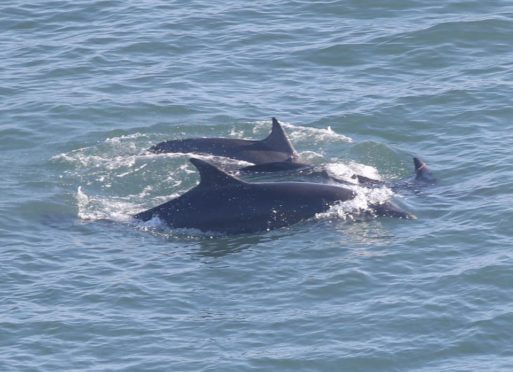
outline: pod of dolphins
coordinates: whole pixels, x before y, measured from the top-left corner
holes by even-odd
[[[231,175],[208,162],[197,158],[189,158],[190,162],[197,168],[200,176],[199,184],[182,195],[165,203],[134,215],[136,219],[144,221],[157,217],[173,228],[192,228],[201,230],[231,234],[260,232],[291,225],[326,211],[335,204],[353,199],[357,195],[354,191],[340,183],[348,183],[330,176],[325,170],[317,171],[312,165],[300,162],[299,158],[279,121],[272,117],[272,130],[269,136],[261,140],[252,140],[221,138],[194,138],[161,142],[148,150],[153,153],[202,153],[245,161],[253,164],[240,170],[247,172],[295,171],[339,182],[338,185],[312,182],[278,182],[250,183]],[[371,212],[376,215],[410,219],[416,217],[390,202],[384,202],[370,205]],[[414,157],[415,180],[430,183],[435,180],[425,163]],[[355,182],[371,186],[384,183],[358,175],[354,175]]]

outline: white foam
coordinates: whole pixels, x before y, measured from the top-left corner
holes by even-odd
[[[133,173],[135,173],[147,167],[147,164],[142,164],[141,166],[129,171],[122,173],[118,175],[116,175],[116,177],[121,178]]]
[[[313,151],[303,151],[299,153],[300,158],[304,161],[307,162],[311,162],[320,161],[324,158],[322,153],[317,152]]]
[[[80,186],[78,188],[76,195],[78,210],[78,215],[80,219],[87,220],[111,220],[119,222],[128,222],[131,218],[131,214],[135,212],[136,207],[131,203],[125,200],[118,198],[103,198],[87,196]]]
[[[244,136],[244,131],[242,130],[237,130],[236,128],[232,128],[230,131],[229,135],[232,137],[239,138],[243,138]]]
[[[130,222],[133,215],[146,208],[143,204],[145,199],[153,190],[152,186],[147,186],[138,194],[121,197],[113,197],[91,196],[86,194],[80,185],[77,190],[76,197],[78,209],[78,216],[80,219],[93,221],[96,220],[111,220],[119,222]],[[161,204],[179,196],[179,193],[172,193],[151,198],[151,204],[152,206]]]
[[[317,141],[339,141],[349,143],[353,142],[351,138],[345,135],[339,134],[332,130],[330,126],[324,129],[322,128],[316,128],[306,127],[291,125],[284,125],[284,127],[291,129],[290,138],[295,141],[308,140],[313,138]]]
[[[104,155],[105,156],[89,154],[85,151],[74,150],[73,152],[59,154],[51,158],[50,160],[66,162],[76,167],[95,168],[104,168],[110,170],[114,170],[123,167],[130,167],[134,165],[139,156],[137,155],[114,156]]]
[[[112,220],[120,222],[129,222],[132,215],[147,207],[154,206],[175,198],[185,191],[179,189],[188,175],[197,173],[193,165],[185,160],[192,156],[209,161],[221,163],[225,166],[241,167],[251,164],[246,162],[233,160],[204,154],[174,153],[155,154],[145,151],[151,144],[136,142],[147,137],[139,133],[109,138],[98,144],[73,150],[69,152],[56,155],[52,157],[52,161],[67,163],[67,169],[60,178],[80,185],[77,190],[76,195],[79,218],[85,220]],[[133,187],[133,191],[127,195],[119,196],[110,196],[86,193],[84,187],[90,190],[104,190],[101,194],[105,194],[105,190],[115,189],[128,190]],[[163,184],[173,193],[155,196],[154,184]],[[171,159],[179,163],[172,167],[171,171],[162,172],[163,167],[168,167]],[[137,189],[137,183],[141,178],[144,174],[145,184],[142,189]]]
[[[331,219],[336,218],[345,220],[354,218],[354,216],[361,214],[361,213],[371,211],[370,205],[382,203],[390,199],[394,195],[393,191],[386,187],[376,188],[367,188],[356,186],[350,187],[356,192],[356,196],[353,199],[338,203],[330,207],[328,211],[316,214],[315,219]]]
[[[158,217],[156,216],[149,219],[151,220],[146,221],[142,221],[134,219],[133,218],[131,222],[135,224],[138,228],[144,231],[158,230],[162,230],[167,228],[167,224]]]
[[[346,163],[338,162],[333,163],[326,164],[326,170],[332,175],[338,178],[340,178],[353,183],[359,182],[351,177],[356,174],[375,180],[380,181],[383,179],[382,178],[377,169],[374,167],[353,162]]]

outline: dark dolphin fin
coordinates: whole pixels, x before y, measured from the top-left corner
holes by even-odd
[[[263,143],[267,146],[274,151],[281,152],[289,154],[291,158],[295,158],[297,156],[295,151],[292,145],[287,137],[285,132],[281,125],[276,118],[272,117],[272,130],[270,135],[261,141]]]
[[[206,187],[222,187],[228,185],[240,185],[244,184],[244,182],[230,175],[206,161],[196,158],[189,158],[189,161],[196,167],[199,172],[200,176],[200,182],[199,186]]]
[[[415,170],[415,180],[418,181],[424,181],[422,182],[432,183],[436,182],[436,180],[432,173],[425,163],[423,162],[419,159],[415,157],[413,159]]]

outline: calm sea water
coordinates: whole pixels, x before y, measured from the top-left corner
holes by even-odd
[[[321,370],[325,371],[410,370],[513,370],[513,222],[513,100],[513,5],[508,1],[262,1],[243,3],[224,1],[35,1],[5,0],[0,5],[0,358],[0,370],[156,370],[160,371]],[[343,209],[273,232],[235,236],[212,236],[194,231],[177,231],[131,222],[130,214],[177,196],[196,184],[197,174],[184,155],[149,156],[143,150],[164,139],[204,136],[263,138],[269,131],[271,115],[281,119],[302,158],[341,174],[354,170],[394,182],[412,174],[411,156],[419,156],[430,164],[440,182],[419,190],[381,191],[418,216],[414,221],[386,219],[352,220]]]

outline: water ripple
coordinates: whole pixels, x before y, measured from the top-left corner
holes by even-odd
[[[265,1],[250,3],[187,1],[116,2],[112,0],[23,2],[12,0],[0,4],[0,146],[2,155],[0,187],[0,294],[1,370],[131,369],[136,370],[405,370],[510,370],[513,363],[508,331],[511,323],[511,222],[512,218],[511,91],[513,7],[506,2],[350,1]],[[229,237],[132,224],[129,214],[192,188],[197,178],[184,153],[157,157],[143,151],[159,140],[194,136],[248,138],[264,138],[272,115],[281,120],[302,157],[341,176],[356,170],[394,181],[412,176],[411,156],[425,159],[440,181],[432,187],[407,191],[396,196],[420,218],[409,222],[384,219],[345,221],[338,214],[267,233]],[[215,159],[234,171],[241,163]]]

